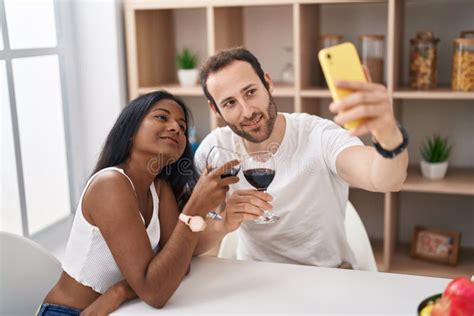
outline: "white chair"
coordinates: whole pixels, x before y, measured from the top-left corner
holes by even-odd
[[[43,248],[34,242],[26,238],[6,232],[0,232],[0,315],[34,315],[45,296],[58,280],[62,270],[60,262]]]
[[[358,269],[368,271],[377,271],[377,268],[374,256],[366,230],[357,212],[351,203],[348,201],[346,208],[345,229],[348,242],[355,256],[355,263]],[[236,230],[224,237],[219,248],[218,257],[221,258],[236,259],[236,251],[238,244],[238,234]]]
[[[345,221],[345,229],[347,241],[355,256],[355,263],[358,269],[368,271],[378,271],[375,259],[368,235],[361,219],[351,202],[348,201],[346,208]]]

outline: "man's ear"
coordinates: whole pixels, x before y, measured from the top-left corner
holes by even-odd
[[[273,92],[273,82],[269,74],[267,73],[265,73],[264,76],[264,78],[267,83],[269,88],[268,88],[270,92]]]

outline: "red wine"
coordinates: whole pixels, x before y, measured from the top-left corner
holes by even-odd
[[[236,168],[233,168],[229,170],[225,170],[221,175],[221,178],[226,178],[232,176],[236,176],[240,170],[240,167]]]
[[[271,182],[272,182],[275,175],[275,170],[264,168],[257,168],[255,169],[250,169],[246,170],[243,172],[245,177],[250,184],[258,190],[262,190],[263,191],[267,189]]]

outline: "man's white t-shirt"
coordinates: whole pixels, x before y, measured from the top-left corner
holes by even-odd
[[[275,178],[266,191],[273,196],[273,212],[281,218],[277,223],[259,225],[252,221],[244,222],[239,229],[239,243],[237,251],[237,259],[299,264],[329,267],[337,267],[343,262],[351,263],[354,267],[354,258],[346,239],[344,226],[345,210],[348,199],[348,184],[337,175],[336,158],[341,151],[350,146],[363,145],[361,141],[331,121],[315,116],[302,113],[281,113],[285,116],[286,127],[283,139],[275,154],[276,166]],[[247,153],[242,138],[234,133],[229,127],[214,129],[202,142],[195,155],[196,166],[200,171],[204,168],[207,155],[213,146],[219,146],[243,154]],[[241,170],[238,174],[240,181],[230,187],[229,194],[236,190],[253,188],[246,180]]]

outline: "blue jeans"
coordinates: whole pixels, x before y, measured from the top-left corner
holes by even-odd
[[[41,305],[36,315],[37,316],[79,316],[81,311],[78,309],[60,305],[52,304],[48,304],[46,303]]]

